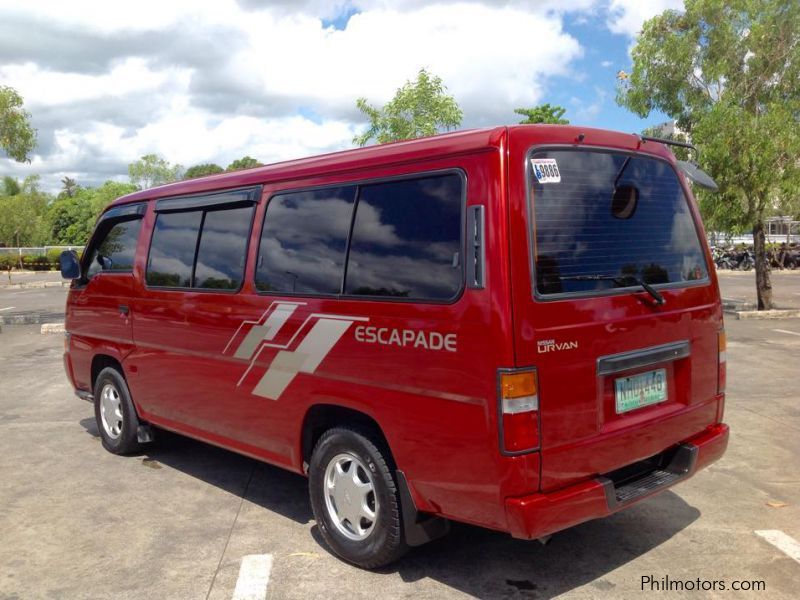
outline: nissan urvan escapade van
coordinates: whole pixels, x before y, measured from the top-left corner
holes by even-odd
[[[412,547],[444,534],[451,519],[534,539],[618,511],[664,490],[718,459],[726,449],[729,428],[722,423],[726,374],[725,337],[718,285],[688,177],[701,183],[710,179],[691,164],[679,163],[663,143],[634,135],[565,126],[516,126],[460,132],[342,152],[170,184],[121,197],[102,213],[80,261],[74,253],[62,255],[62,274],[73,280],[67,302],[64,366],[78,396],[93,403],[102,444],[115,454],[136,452],[162,428],[307,475],[313,512],[324,540],[341,558],[367,569],[387,564]]]

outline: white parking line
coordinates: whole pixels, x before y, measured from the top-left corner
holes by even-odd
[[[773,329],[773,331],[791,335],[800,336],[800,332],[796,332],[787,330],[779,329]]]
[[[243,557],[237,582],[232,599],[233,600],[265,600],[266,596],[273,559],[271,554],[264,554],[260,555],[248,555]]]
[[[754,533],[761,537],[780,550],[785,554],[800,564],[800,542],[791,537],[779,530],[761,530]]]
[[[10,310],[14,308],[16,308],[12,306],[10,307],[0,308],[0,312]]]

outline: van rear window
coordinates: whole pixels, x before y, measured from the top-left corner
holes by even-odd
[[[533,245],[536,292],[541,295],[602,293],[616,288],[635,287],[637,279],[653,285],[685,283],[707,279],[707,267],[696,227],[675,171],[666,161],[637,155],[599,151],[549,150],[534,153],[529,160],[528,170],[531,183],[533,222]]]

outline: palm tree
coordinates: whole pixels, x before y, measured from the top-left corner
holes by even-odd
[[[79,187],[77,181],[67,176],[66,176],[60,181],[63,185],[63,189],[62,193],[68,197],[72,198]]]

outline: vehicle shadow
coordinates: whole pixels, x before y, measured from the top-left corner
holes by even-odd
[[[301,524],[305,524],[312,520],[313,516],[309,502],[307,480],[299,475],[209,444],[163,430],[156,430],[156,444],[148,445],[140,454],[119,458],[142,461],[145,466],[151,468],[169,467],[196,478],[236,496],[243,496],[249,501]],[[89,434],[99,439],[95,418],[85,418],[79,422]]]
[[[614,595],[615,584],[604,578],[607,574],[668,541],[698,518],[701,513],[670,490],[656,497],[608,518],[589,522],[554,535],[547,545],[534,541],[515,540],[507,534],[453,522],[449,536],[412,550],[398,562],[378,571],[385,574],[396,573],[407,583],[429,578],[477,598],[512,597],[551,598],[588,584],[600,595]],[[235,495],[244,496],[250,502],[302,524],[314,519],[309,504],[307,482],[304,477],[192,439],[159,430],[156,444],[128,460],[139,460],[153,468],[162,465],[175,469]],[[88,418],[80,422],[89,434],[99,438],[94,419]],[[311,527],[311,534],[324,551],[330,553],[316,527]]]
[[[430,544],[413,550],[393,569],[407,582],[430,578],[479,598],[515,596],[551,598],[587,584],[594,588],[597,595],[614,595],[615,584],[605,579],[606,575],[667,541],[700,517],[700,512],[670,490],[659,496],[608,518],[585,523],[554,535],[546,545],[533,541],[516,540],[506,534],[454,523],[450,535]],[[632,588],[639,585],[639,580],[630,583]]]

